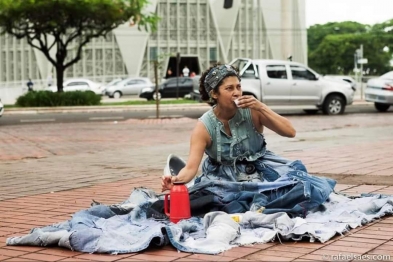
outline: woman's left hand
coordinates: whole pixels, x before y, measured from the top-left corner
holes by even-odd
[[[243,108],[248,108],[258,110],[259,107],[261,107],[262,103],[253,96],[251,95],[244,95],[246,96],[242,96],[237,100],[239,101],[238,106],[238,107]]]

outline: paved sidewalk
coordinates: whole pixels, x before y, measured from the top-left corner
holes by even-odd
[[[127,198],[134,187],[144,186],[159,191],[161,174],[168,154],[174,153],[186,159],[189,147],[189,135],[197,120],[184,118],[171,120],[130,120],[116,123],[46,124],[19,126],[8,126],[0,128],[0,232],[0,260],[11,261],[138,261],[142,260],[149,261],[247,261],[254,260],[273,261],[344,260],[343,255],[370,255],[389,256],[393,261],[393,217],[388,216],[363,227],[352,230],[344,236],[337,236],[327,243],[291,242],[275,242],[232,249],[216,256],[202,255],[179,252],[169,246],[162,249],[150,248],[143,252],[121,255],[107,255],[85,254],[58,248],[5,246],[5,239],[9,236],[27,234],[30,229],[69,219],[74,212],[89,207],[92,199],[109,204],[119,202]],[[267,148],[281,155],[294,159],[301,159],[312,174],[334,177],[340,181],[337,190],[353,195],[370,192],[388,194],[393,194],[393,164],[391,160],[393,144],[393,113],[369,115],[317,116],[288,117],[298,130],[295,139],[282,138],[266,130]],[[377,260],[383,257],[373,257]]]
[[[374,223],[353,230],[344,236],[338,236],[324,244],[304,242],[285,242],[281,243],[277,240],[271,243],[234,248],[216,256],[177,252],[171,245],[163,248],[150,248],[142,252],[120,255],[109,255],[87,254],[54,247],[50,248],[42,247],[5,246],[5,240],[7,236],[14,236],[28,233],[29,229],[69,219],[71,214],[81,209],[89,207],[92,198],[105,203],[115,203],[124,200],[129,194],[132,188],[142,185],[159,190],[156,178],[141,176],[132,179],[98,185],[84,188],[38,195],[7,200],[0,202],[0,260],[11,261],[91,261],[198,261],[202,260],[211,261],[247,261],[251,260],[266,261],[315,261],[339,255],[363,255],[361,254],[391,256],[393,261],[393,217],[386,217]],[[393,186],[366,186],[340,185],[337,187],[347,193],[370,192],[393,194]]]

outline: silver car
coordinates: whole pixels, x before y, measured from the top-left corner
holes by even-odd
[[[105,94],[111,98],[119,98],[124,95],[138,95],[140,94],[142,89],[149,87],[149,88],[154,86],[152,82],[151,82],[149,78],[139,77],[131,77],[114,84],[116,85],[108,86],[105,90]]]
[[[382,112],[386,112],[393,103],[393,70],[381,76],[368,80],[366,89],[365,90],[365,100],[369,102],[374,102],[375,107],[378,111]]]
[[[115,86],[116,85],[125,79],[126,78],[117,78],[115,79],[114,79],[108,83],[104,85],[104,87],[102,89],[102,95],[105,95],[106,93],[106,89],[112,86]]]

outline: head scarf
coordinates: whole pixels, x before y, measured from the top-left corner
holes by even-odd
[[[207,93],[211,96],[211,91],[215,88],[217,87],[218,83],[219,83],[227,76],[231,73],[235,73],[236,76],[239,77],[237,72],[232,66],[228,65],[218,65],[211,69],[205,78],[204,82],[204,86]]]

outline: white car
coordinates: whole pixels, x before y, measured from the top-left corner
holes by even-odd
[[[138,95],[140,94],[142,89],[146,88],[150,88],[154,86],[154,85],[150,80],[149,78],[141,77],[131,77],[117,83],[117,84],[110,86],[105,89],[105,94],[111,98],[119,98],[124,95]]]
[[[80,78],[82,79],[70,79],[63,82],[63,90],[64,92],[73,91],[92,91],[98,95],[102,95],[103,84],[95,82],[88,79],[84,79]],[[57,92],[57,86],[53,86],[48,89],[54,92]]]
[[[365,100],[369,102],[374,102],[375,107],[378,111],[382,112],[386,112],[393,103],[393,71],[391,71],[377,78],[369,79],[367,83],[367,86],[365,90]]]
[[[2,116],[4,111],[4,107],[0,99],[0,118]]]

